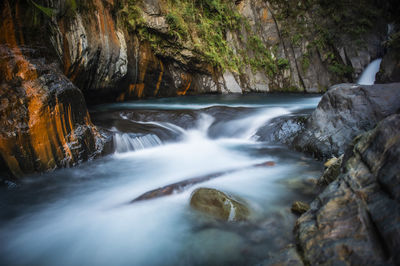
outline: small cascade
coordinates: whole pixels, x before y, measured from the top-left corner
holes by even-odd
[[[271,108],[264,108],[249,115],[234,120],[226,121],[219,121],[211,130],[211,136],[219,138],[223,137],[224,138],[228,137],[233,138],[245,140],[256,140],[257,138],[255,135],[259,128],[265,125],[272,119],[281,116],[289,114],[291,112],[286,108],[275,107]]]
[[[143,149],[152,147],[162,145],[162,141],[159,138],[159,137],[153,134],[149,134],[143,135],[131,133],[116,133],[113,138],[114,145],[115,151],[116,153],[120,153],[137,150],[141,150]]]
[[[382,59],[382,57],[371,62],[363,72],[357,83],[361,85],[373,85],[375,82],[375,77],[377,73],[379,70]]]

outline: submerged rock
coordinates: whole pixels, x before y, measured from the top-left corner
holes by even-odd
[[[400,108],[400,83],[380,85],[380,84],[369,86],[350,84],[342,84],[334,86],[323,96],[317,108],[307,122],[304,130],[298,133],[294,141],[293,146],[298,150],[309,153],[320,159],[344,154],[347,147],[351,142],[353,138],[362,133],[374,128],[377,123],[386,117],[396,113]]]
[[[186,179],[179,182],[173,183],[160,188],[155,189],[147,192],[141,195],[130,202],[131,203],[139,202],[140,201],[153,199],[181,192],[196,184],[220,177],[230,173],[236,172],[238,171],[255,167],[267,167],[274,166],[275,162],[271,161],[267,161],[262,163],[256,164],[246,167],[242,167],[229,170],[222,171],[197,177]]]
[[[300,257],[297,252],[295,247],[291,246],[288,247],[284,249],[276,255],[274,256],[266,262],[261,264],[261,265],[266,266],[295,266],[304,265]]]
[[[197,210],[210,215],[218,219],[226,221],[239,221],[246,220],[249,215],[249,209],[242,203],[241,203],[224,193],[215,189],[207,188],[200,188],[195,190],[192,194],[190,202],[191,207]]]
[[[323,191],[311,204],[311,209],[298,219],[295,230],[295,234],[305,262],[311,265],[336,265],[340,264],[363,265],[400,265],[399,247],[400,243],[400,203],[400,115],[396,114],[388,117],[378,124],[376,128],[358,137],[356,142],[351,152],[344,157],[349,159],[345,161],[344,172]]]
[[[317,179],[313,178],[301,179],[296,178],[294,179],[284,180],[282,183],[290,189],[291,189],[301,194],[310,196],[314,196],[316,195],[318,191],[317,186]]]

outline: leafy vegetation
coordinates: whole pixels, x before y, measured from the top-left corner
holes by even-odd
[[[345,76],[353,73],[353,69],[351,66],[345,65],[335,61],[328,66],[328,70],[340,76]]]
[[[48,17],[52,17],[54,14],[54,10],[51,8],[43,6],[39,4],[32,0],[30,0],[30,2],[31,4],[45,15]]]
[[[238,13],[233,2],[225,0],[199,0],[195,1],[185,0],[169,0],[167,3],[167,13],[166,18],[170,28],[170,35],[174,36],[186,43],[193,46],[195,51],[199,54],[203,56],[204,61],[209,62],[212,66],[223,69],[230,69],[239,72],[240,60],[226,41],[226,35],[229,31],[233,31],[239,29],[244,21],[244,18]]]
[[[254,71],[259,70],[264,70],[269,76],[273,76],[281,70],[288,68],[289,63],[285,58],[278,59],[273,56],[273,52],[251,31],[248,21],[238,11],[234,1],[224,0],[162,0],[162,14],[165,18],[169,28],[167,33],[161,33],[149,28],[143,18],[141,0],[127,0],[127,4],[121,5],[121,12],[130,30],[138,33],[139,38],[148,41],[155,52],[161,55],[167,51],[175,51],[177,54],[183,47],[188,49],[195,53],[201,60],[222,71],[227,69],[240,74],[246,64],[250,65]],[[253,55],[249,59],[248,51],[244,50],[234,50],[227,41],[227,36],[231,33],[236,33],[239,37],[242,46],[253,51]],[[247,34],[245,37],[239,33],[244,30]]]
[[[63,17],[61,16],[73,17],[77,12],[78,11],[82,11],[87,9],[86,1],[66,0],[65,1],[65,6],[63,12],[57,14],[57,10],[53,8],[45,6],[33,0],[27,0],[28,3],[33,7],[31,10],[32,13],[33,25],[37,25],[41,24],[43,17],[47,19],[52,18],[52,17],[57,15]]]

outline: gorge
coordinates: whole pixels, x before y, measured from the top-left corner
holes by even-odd
[[[400,141],[400,84],[399,5],[394,1],[364,0],[359,1],[291,0],[283,1],[245,0],[237,1],[215,0],[87,0],[4,0],[0,5],[0,265],[342,265],[399,265],[400,187],[399,165]]]

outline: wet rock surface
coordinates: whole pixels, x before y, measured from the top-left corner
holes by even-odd
[[[258,138],[256,140],[264,141],[272,143],[280,143],[285,144],[291,146],[294,140],[303,129],[304,131],[305,123],[310,115],[302,114],[297,114],[299,115],[285,116],[276,118],[271,121],[265,126],[259,129],[256,134]]]
[[[376,124],[384,118],[397,112],[400,108],[400,83],[382,85],[378,84],[370,86],[357,85],[353,84],[342,84],[331,87],[329,91],[323,96],[317,108],[306,122],[305,129],[301,131],[294,139],[293,146],[297,149],[313,155],[319,159],[342,155],[353,138],[362,133],[372,129]]]
[[[82,92],[58,69],[58,66],[51,61],[47,61],[38,48],[34,48],[18,45],[21,36],[16,35],[16,29],[17,25],[14,21],[11,8],[4,1],[2,5],[2,22],[0,26],[0,162],[1,172],[5,173],[3,177],[19,177],[27,173],[40,172],[60,167],[71,166],[94,157],[101,152],[103,141],[95,126],[91,122]]]
[[[37,60],[29,60],[18,50],[3,45],[0,49],[0,57],[7,57],[7,60],[14,60],[15,64],[1,70],[2,77],[6,76],[1,84],[0,97],[1,104],[0,111],[0,151],[3,163],[15,177],[28,173],[49,170],[58,167],[71,166],[94,157],[102,151],[102,139],[96,128],[91,122],[82,93],[53,65],[47,65]],[[7,71],[20,73],[17,77],[7,78]]]
[[[228,221],[239,221],[246,220],[249,215],[249,209],[243,204],[224,193],[215,189],[207,188],[200,188],[195,190],[192,194],[190,202],[191,207],[199,211],[221,220]]]
[[[336,181],[332,182],[311,204],[311,209],[299,218],[296,225],[295,232],[297,243],[305,262],[312,265],[321,264],[330,265],[339,263],[385,265],[398,265],[400,261],[399,253],[400,189],[400,166],[399,162],[400,154],[400,115],[392,115],[380,122],[376,128],[358,137],[350,153],[345,156],[346,160],[343,172]]]

